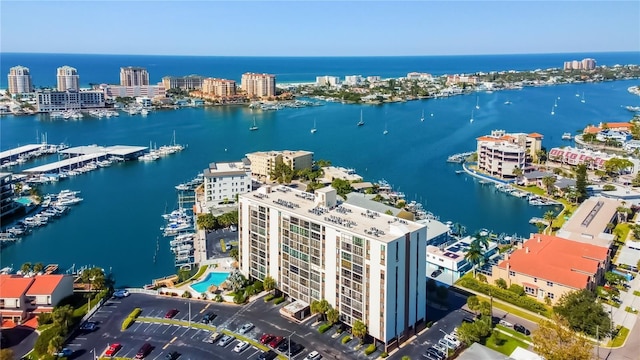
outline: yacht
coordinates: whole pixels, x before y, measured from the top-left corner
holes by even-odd
[[[504,102],[504,105],[510,105],[513,103],[509,100],[508,100]]]
[[[362,126],[366,123],[363,120],[363,113],[361,109],[361,113],[360,120],[357,124],[357,126]]]
[[[257,125],[256,124],[255,117],[254,115],[253,122],[253,127],[252,125],[249,129],[250,131],[254,131],[259,129]]]
[[[479,104],[479,97],[477,96],[476,98],[477,102],[476,100],[476,105],[475,107],[476,109],[480,109]]]
[[[551,115],[555,115],[555,107],[556,106],[552,107],[551,114]]]
[[[420,120],[422,122],[424,122],[425,117],[424,114],[424,110],[422,110],[422,114]],[[432,116],[434,115],[432,114],[431,114]]]
[[[383,135],[387,135],[388,134],[387,125],[385,122],[385,128],[383,132]]]
[[[580,101],[582,102],[580,103],[584,103],[586,102],[584,92],[582,93],[582,97]]]
[[[314,125],[310,132],[313,134],[314,133],[317,131],[316,124],[316,119],[314,119]]]
[[[565,140],[571,140],[572,138],[572,136],[570,132],[565,132],[564,134],[563,132],[562,139]]]
[[[471,122],[469,123],[473,123],[474,119],[474,110],[472,110],[472,112],[471,117],[469,121]]]

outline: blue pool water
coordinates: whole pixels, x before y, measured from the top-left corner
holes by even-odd
[[[208,288],[212,285],[218,286],[228,278],[230,272],[210,272],[205,278],[205,279],[199,282],[195,283],[190,286],[199,293],[207,292]]]
[[[30,198],[26,197],[18,197],[20,198],[16,198],[15,201],[23,205],[27,205],[25,206],[31,205],[32,201]]]

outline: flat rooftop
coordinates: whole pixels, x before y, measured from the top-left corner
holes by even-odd
[[[567,222],[557,231],[556,235],[563,238],[581,242],[590,243],[598,246],[609,247],[615,237],[611,234],[605,233],[607,224],[611,223],[616,215],[618,207],[622,206],[621,201],[602,197],[591,197],[582,203]]]
[[[316,223],[322,223],[328,226],[347,231],[371,239],[387,243],[393,241],[407,233],[416,231],[426,227],[418,223],[401,219],[379,212],[346,203],[342,203],[332,209],[317,204],[316,195],[279,185],[272,187],[270,193],[264,193],[263,188],[239,196],[255,203],[262,204],[266,207],[280,209],[285,213],[289,213]]]
[[[0,161],[6,158],[19,155],[21,154],[39,149],[45,146],[46,145],[40,144],[28,144],[30,145],[25,145],[12,149],[7,150],[0,152]]]
[[[208,168],[204,172],[204,176],[209,177],[223,176],[234,175],[245,175],[249,171],[245,168],[245,164],[241,161],[239,162],[226,162],[210,163]]]
[[[147,149],[147,147],[133,146],[121,145],[117,145],[106,147],[99,146],[95,145],[91,145],[87,146],[81,146],[65,149],[59,153],[70,155],[84,155],[95,154],[123,156],[134,154],[143,151]]]
[[[95,154],[84,155],[78,156],[71,158],[48,164],[24,170],[22,171],[25,173],[46,173],[54,171],[75,165],[79,163],[90,161],[101,157],[105,155],[105,153],[93,153]]]

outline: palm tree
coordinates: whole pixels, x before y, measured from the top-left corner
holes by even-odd
[[[486,250],[488,249],[489,245],[489,236],[487,235],[482,235],[482,233],[477,233],[476,235],[475,233],[472,243],[475,242]]]
[[[228,280],[229,284],[233,291],[233,292],[237,292],[244,287],[246,280],[243,275],[239,272],[238,271],[234,271],[234,272],[230,274],[227,280]]]
[[[542,183],[545,188],[548,195],[551,195],[553,192],[553,185],[555,184],[556,180],[557,179],[553,176],[546,176],[542,178]]]
[[[310,305],[310,309],[312,314],[317,314],[317,321],[321,320],[320,319],[319,314],[320,316],[320,301],[317,300],[313,300]]]
[[[473,268],[473,275],[475,279],[476,273],[476,267],[482,260],[484,256],[484,253],[481,246],[478,242],[471,242],[471,243],[465,254],[465,258],[468,262],[472,264]]]
[[[33,267],[33,271],[37,273],[41,272],[44,268],[44,267],[43,263],[39,262],[37,263],[35,263]]]
[[[338,310],[331,307],[327,312],[327,318],[328,322],[332,325],[337,323],[339,319],[339,314]]]
[[[23,275],[30,273],[32,268],[31,263],[27,262],[23,264],[22,265],[20,269],[20,270]]]
[[[552,229],[553,220],[555,219],[555,214],[552,212],[554,211],[548,211],[544,213],[543,217],[548,223],[547,229]]]
[[[521,168],[517,167],[516,167],[512,170],[512,174],[517,177],[515,178],[519,181],[523,174],[523,170]]]
[[[48,352],[52,355],[60,351],[64,343],[64,339],[62,336],[58,335],[53,337],[50,339],[48,347]]]
[[[352,330],[352,335],[360,339],[360,343],[362,343],[367,332],[367,328],[365,324],[361,321],[360,320],[356,320],[353,325]]]
[[[275,289],[276,285],[275,279],[269,275],[266,275],[264,279],[263,280],[263,286],[265,290],[269,292]]]

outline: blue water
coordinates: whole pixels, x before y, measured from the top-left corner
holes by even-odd
[[[384,178],[411,200],[417,200],[442,219],[463,223],[470,231],[485,228],[501,233],[526,235],[537,230],[527,222],[532,217],[542,215],[546,209],[530,206],[523,200],[501,194],[469,177],[455,173],[459,166],[445,163],[447,155],[475,149],[475,138],[497,128],[512,132],[539,132],[545,136],[543,144],[546,148],[569,144],[561,139],[562,133],[575,131],[590,123],[628,121],[632,115],[621,106],[640,105],[640,98],[626,91],[640,80],[626,81],[567,85],[478,94],[480,109],[475,111],[473,124],[468,121],[476,102],[476,95],[373,106],[328,103],[324,106],[255,113],[260,131],[247,130],[253,122],[251,111],[242,107],[224,107],[153,112],[147,117],[123,115],[108,119],[85,118],[81,121],[51,121],[44,115],[20,117],[7,116],[0,119],[0,151],[35,142],[38,135],[46,132],[50,143],[66,142],[74,146],[93,144],[106,145],[118,144],[148,146],[150,141],[159,145],[169,144],[175,129],[177,142],[189,145],[185,151],[154,162],[129,162],[77,176],[42,188],[43,192],[57,192],[63,189],[81,190],[84,201],[63,217],[0,252],[0,265],[18,267],[25,262],[58,263],[63,268],[91,264],[112,270],[119,286],[139,286],[176,271],[167,239],[161,236],[159,229],[164,223],[160,215],[177,207],[175,185],[190,179],[213,161],[237,161],[253,150],[304,149],[315,152],[315,159],[327,159],[338,165],[353,168],[367,180],[374,181]],[[51,69],[63,64],[79,67],[91,57],[97,64],[85,71],[101,82],[108,81],[121,65],[134,65],[130,57],[106,56],[58,55],[65,60],[58,63],[54,55],[47,64]],[[583,55],[533,55],[539,63],[517,54],[493,65],[498,70],[506,63],[526,63],[532,68],[544,68],[564,59],[583,58]],[[34,73],[51,72],[30,64],[44,61],[42,55],[1,54],[2,69],[18,64],[31,66]],[[169,67],[172,57],[139,57],[142,63],[163,63],[170,75],[203,71],[187,62],[178,62]],[[450,57],[448,68],[474,72],[485,57]],[[382,64],[393,63],[393,71],[404,74],[416,69],[415,58],[377,58]],[[357,71],[360,61],[342,59],[346,73],[385,75],[383,66],[363,65],[365,71]],[[266,71],[262,59],[238,58],[247,63],[246,68],[214,68],[221,72]],[[316,58],[302,62],[315,63],[319,69],[331,69],[337,60],[330,58]],[[630,63],[629,55],[607,54],[612,63]],[[57,155],[24,164],[28,167],[57,160]],[[290,71],[291,81],[304,81],[309,75]],[[560,97],[555,117],[549,114],[556,97]],[[361,108],[366,125],[357,128]],[[586,103],[581,103],[576,93],[585,94]],[[315,118],[318,132],[310,133]],[[389,134],[382,136],[386,123]],[[424,109],[426,120],[419,122]],[[286,65],[278,64],[283,74]],[[331,72],[319,71],[312,76]],[[10,64],[4,59],[13,56]],[[509,99],[513,105],[503,105]]]
[[[191,285],[190,286],[199,293],[203,293],[208,291],[209,287],[212,285],[218,286],[228,278],[229,274],[228,272],[209,272],[203,281],[198,282]]]
[[[203,56],[88,55],[66,54],[32,54],[0,53],[0,88],[7,89],[6,75],[12,66],[22,65],[30,68],[33,82],[36,87],[56,86],[56,67],[67,65],[77,68],[80,78],[81,86],[87,87],[92,83],[119,83],[120,66],[141,66],[147,68],[152,83],[160,82],[163,76],[171,75],[178,76],[193,74],[231,79],[239,81],[243,72],[263,72],[275,74],[278,82],[304,82],[315,81],[316,76],[329,75],[340,76],[360,74],[364,76],[375,75],[385,77],[401,77],[412,71],[427,72],[435,75],[510,70],[529,70],[553,68],[562,68],[564,61],[587,58],[596,58],[598,65],[633,64],[640,64],[640,52],[620,52],[614,53],[531,54],[527,55],[438,56],[384,57],[225,57]]]

